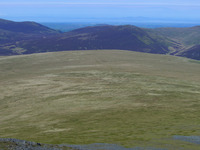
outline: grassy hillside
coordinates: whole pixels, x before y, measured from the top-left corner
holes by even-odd
[[[158,28],[153,30],[156,31],[165,36],[169,38],[174,39],[177,41],[178,41],[184,45],[184,46],[188,47],[196,45],[199,45],[200,43],[199,38],[200,40],[200,26],[194,26],[196,27],[182,28]]]
[[[198,60],[200,60],[200,45],[196,45],[192,47],[185,51],[178,53],[177,55],[190,58]]]
[[[152,38],[157,39],[157,41],[169,48],[169,54],[179,56],[185,57],[193,59],[200,60],[199,49],[200,51],[199,47],[200,41],[199,42],[200,36],[200,26],[193,26],[195,27],[183,28],[165,28],[149,29],[145,29]]]
[[[62,143],[77,144],[104,143],[111,143],[123,145],[128,147],[143,146],[173,149],[198,149],[199,145],[192,144],[187,142],[175,141],[171,140],[173,135],[181,135],[188,136],[200,134],[200,122],[199,118],[200,114],[200,62],[178,57],[148,54],[127,51],[103,50],[99,51],[81,51],[50,53],[37,54],[18,56],[0,57],[0,133],[1,137],[14,138],[44,143],[58,144]]]

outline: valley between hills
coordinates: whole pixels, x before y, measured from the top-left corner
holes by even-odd
[[[67,32],[62,32],[57,30],[51,29],[35,22],[15,22],[7,20],[0,19],[0,55],[8,56],[9,55],[32,54],[32,53],[53,52],[59,51],[80,50],[91,50],[114,49],[135,51],[149,53],[159,54],[172,55],[190,58],[200,60],[200,26],[197,26],[185,28],[161,28],[149,29],[141,28],[131,25],[112,26],[112,25],[93,26],[77,29]]]
[[[0,19],[0,26],[0,145],[0,149],[9,150],[23,149],[44,150],[56,149],[71,150],[114,150],[182,150],[199,150],[200,139],[200,75],[200,27],[182,28],[167,28],[145,29],[130,25],[122,26],[114,26],[108,25],[87,27],[67,32],[58,31],[34,22],[16,22]]]

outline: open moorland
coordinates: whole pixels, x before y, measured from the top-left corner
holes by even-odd
[[[0,57],[0,134],[1,138],[13,138],[50,144],[59,144],[63,143],[74,144],[82,144],[101,143],[118,144],[127,147],[137,147],[135,146],[175,149],[198,149],[200,145],[177,140],[172,140],[173,135],[192,136],[200,136],[200,130],[200,62],[195,60],[180,57],[155,54],[149,54],[136,52],[115,50],[93,50],[89,51],[75,51],[44,53],[27,55],[13,56],[4,56]]]

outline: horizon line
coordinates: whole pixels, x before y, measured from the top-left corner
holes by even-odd
[[[200,7],[200,4],[189,4],[187,3],[188,4],[177,3],[173,4],[175,3],[77,3],[61,2],[46,2],[48,3],[42,2],[17,2],[19,3],[15,2],[0,2],[0,5],[138,5],[143,6],[141,5],[146,6],[179,6],[196,7]]]

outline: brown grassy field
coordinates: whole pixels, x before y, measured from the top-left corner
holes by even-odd
[[[200,63],[189,59],[178,57],[161,55],[147,54],[135,52],[114,50],[101,50],[97,51],[74,51],[50,53],[37,54],[18,56],[0,57],[0,136],[5,137],[14,138],[45,143],[58,144],[62,143],[77,144],[104,143],[114,143],[129,147],[140,146],[149,146],[170,148],[170,146],[188,149],[198,149],[198,145],[188,143],[179,141],[174,141],[170,139],[173,135],[200,135]]]

